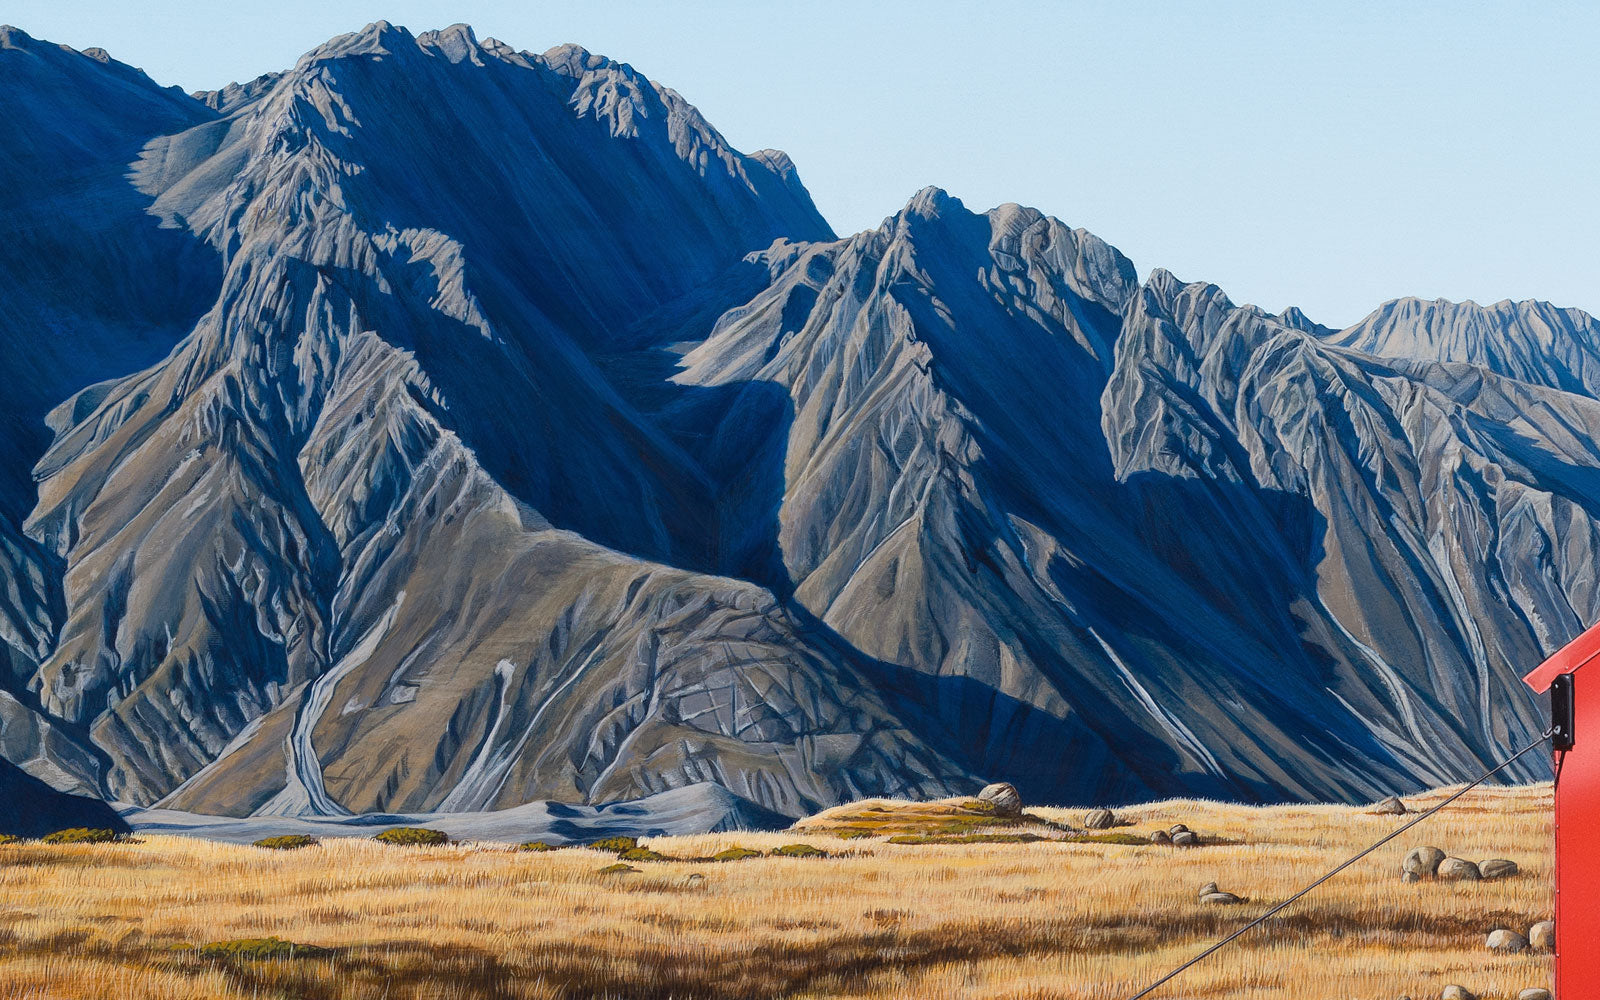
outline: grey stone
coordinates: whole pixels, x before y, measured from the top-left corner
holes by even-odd
[[[1440,879],[1450,881],[1478,881],[1483,877],[1476,864],[1467,860],[1447,856],[1439,865],[1437,874]]]
[[[1166,830],[1158,830],[1150,835],[1150,839],[1153,844],[1171,845],[1172,837]]]
[[[1379,815],[1404,815],[1409,811],[1398,796],[1391,796],[1372,806],[1370,812]]]
[[[1543,951],[1552,950],[1555,946],[1555,925],[1553,921],[1540,921],[1530,926],[1527,934],[1531,947]]]
[[[1447,985],[1440,994],[1441,1000],[1478,1000],[1478,996],[1465,987],[1458,985]]]
[[[1245,902],[1242,898],[1232,893],[1226,892],[1211,892],[1199,898],[1202,903],[1218,905],[1231,905]]]
[[[1506,952],[1519,952],[1525,950],[1529,944],[1528,939],[1516,932],[1508,929],[1496,929],[1488,935],[1486,943],[1487,947],[1492,950]]]
[[[1176,834],[1172,835],[1172,845],[1180,847],[1195,847],[1200,845],[1200,841],[1198,836],[1192,832],[1188,831],[1183,831]]]
[[[1201,887],[1196,896],[1202,897],[1208,894],[1217,892],[1220,888],[1215,881],[1207,883]]]
[[[1511,877],[1519,874],[1519,866],[1513,861],[1505,859],[1491,859],[1479,862],[1480,873],[1484,879],[1495,879]]]
[[[1523,990],[1518,993],[1517,1000],[1552,1000],[1552,994],[1550,990],[1543,988],[1529,988]]]
[[[1113,812],[1107,809],[1095,809],[1087,813],[1082,820],[1086,829],[1095,830],[1109,829],[1116,824],[1116,818]]]
[[[1414,883],[1422,881],[1422,877],[1418,872],[1410,871],[1404,871],[1401,877],[1402,881],[1408,883]]]
[[[1403,863],[1403,871],[1415,873],[1423,877],[1431,877],[1437,874],[1440,865],[1446,858],[1445,852],[1435,847],[1429,846],[1422,846],[1413,849],[1407,854]]]
[[[978,799],[992,804],[995,814],[1002,817],[1016,817],[1022,814],[1022,800],[1014,786],[1009,783],[1001,782],[987,785],[979,792]]]

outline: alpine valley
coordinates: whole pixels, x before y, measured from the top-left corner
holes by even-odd
[[[13,813],[119,807],[280,822],[374,814],[481,814],[552,802],[596,815],[633,799],[668,803],[675,831],[791,819],[862,796],[936,797],[1010,780],[1028,802],[1111,804],[1180,794],[1238,801],[1367,801],[1473,776],[1543,731],[1542,706],[1517,678],[1600,615],[1600,321],[1544,302],[1391,301],[1346,331],[1232,302],[1220,288],[1136,266],[1096,236],[1016,204],[976,213],[942,190],[925,188],[875,230],[837,238],[781,151],[738,152],[676,92],[571,44],[533,55],[458,26],[419,34],[382,22],[324,44],[284,72],[190,96],[110,58],[0,28],[0,373],[0,768]],[[1549,762],[1534,754],[1507,771],[1509,781],[1549,778]]]

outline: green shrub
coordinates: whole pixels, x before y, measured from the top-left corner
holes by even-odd
[[[542,841],[533,841],[520,844],[517,850],[535,852],[545,852],[559,850],[559,846],[546,843]]]
[[[591,849],[619,854],[639,847],[637,838],[630,836],[618,836],[595,841],[589,845]]]
[[[888,839],[889,843],[899,845],[925,845],[1001,843],[1031,843],[1047,839],[1034,834],[1024,833],[1007,834],[989,833],[972,833],[971,834],[943,835],[904,834],[892,836]]]
[[[252,846],[276,850],[290,850],[313,846],[318,842],[313,837],[306,835],[283,835],[265,838],[255,841]]]
[[[635,873],[640,870],[625,863],[618,862],[598,870],[598,874],[612,874]]]
[[[1151,842],[1149,838],[1126,833],[1100,833],[1069,838],[1072,842],[1134,846],[1148,846]]]
[[[0,834],[0,845],[21,843],[23,838],[10,834]]]
[[[386,830],[376,835],[374,839],[387,844],[403,846],[441,846],[449,843],[449,836],[441,831],[422,828],[403,827]]]
[[[299,944],[274,937],[224,940],[207,944],[198,949],[202,957],[210,959],[261,960],[311,958],[327,954],[327,949],[309,945]]]
[[[115,830],[100,828],[84,828],[80,827],[56,831],[44,836],[43,841],[50,844],[91,844],[115,842],[121,837]]]
[[[674,859],[645,847],[637,847],[620,853],[621,861],[669,861]]]
[[[743,860],[762,856],[761,852],[736,846],[720,852],[712,856],[711,860],[722,862]]]
[[[840,839],[850,840],[869,839],[876,835],[872,832],[867,830],[847,830],[839,834]]]
[[[772,851],[773,856],[805,858],[827,857],[826,852],[810,845],[798,843],[781,846]]]

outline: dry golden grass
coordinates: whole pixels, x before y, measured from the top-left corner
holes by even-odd
[[[122,845],[0,845],[0,997],[98,1000],[296,998],[555,1000],[559,998],[966,998],[1120,1000],[1398,823],[1343,807],[1302,806],[1255,809],[1199,802],[1170,802],[1122,810],[1140,835],[1179,822],[1237,843],[1194,849],[1053,842],[910,846],[874,839],[840,839],[819,831],[650,839],[647,845],[673,857],[708,856],[735,845],[768,850],[803,839],[830,852],[828,859],[764,857],[734,862],[639,862],[639,874],[599,875],[616,856],[588,850],[525,852],[503,844],[410,849],[351,839],[285,852],[163,836]],[[1171,998],[1427,998],[1455,981],[1490,999],[1549,982],[1549,956],[1489,954],[1482,940],[1496,926],[1521,928],[1550,914],[1550,788],[1478,790],[1159,994]],[[1423,842],[1471,859],[1508,856],[1524,867],[1519,878],[1473,884],[1401,883],[1396,875],[1405,849]],[[317,957],[270,961],[206,960],[197,947],[221,939],[275,937],[332,950]],[[1195,889],[1212,880],[1252,901],[1233,908],[1202,906]],[[1076,824],[1078,813],[1039,809],[1045,820]],[[1425,807],[1439,792],[1408,801]]]

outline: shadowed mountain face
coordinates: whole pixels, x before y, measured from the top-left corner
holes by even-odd
[[[1013,780],[1029,799],[1112,801],[1160,795],[1357,800],[1464,777],[1540,730],[1539,707],[1516,676],[1600,614],[1595,320],[1546,306],[1394,302],[1348,332],[1324,329],[1295,310],[1275,317],[1158,270],[1141,284],[1130,261],[1095,236],[1015,205],[980,214],[929,188],[875,231],[835,240],[783,153],[739,154],[676,93],[571,45],[535,56],[456,28],[416,35],[381,22],[308,53],[292,70],[189,98],[107,58],[0,31],[0,74],[19,109],[0,160],[7,260],[0,356],[28,378],[0,416],[0,752],[54,787],[198,813],[281,816],[484,811],[544,799],[601,804],[710,783],[757,810],[796,816],[851,797],[969,792],[981,778]]]

